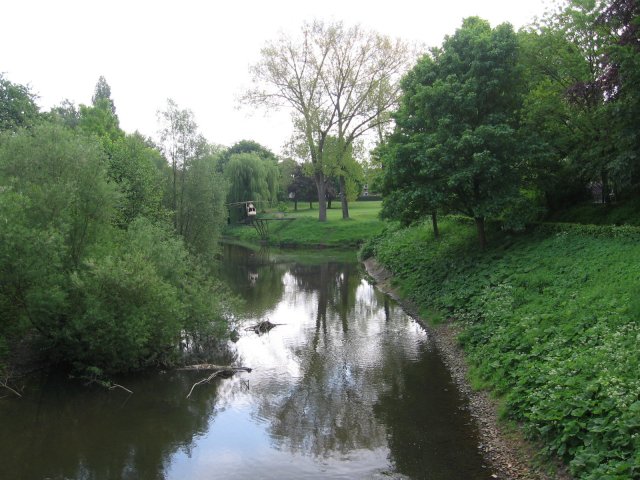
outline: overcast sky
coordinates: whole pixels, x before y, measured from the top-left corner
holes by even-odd
[[[249,84],[248,66],[257,61],[261,47],[281,31],[296,34],[303,22],[314,19],[341,20],[350,25],[357,23],[384,34],[427,46],[440,45],[445,35],[454,33],[464,17],[477,15],[489,20],[493,26],[506,21],[518,28],[529,23],[549,6],[549,0],[390,0],[385,2],[352,0],[228,0],[223,2],[189,0],[171,1],[125,0],[98,1],[90,0],[5,0],[0,11],[2,18],[0,30],[0,69],[10,81],[28,85],[40,98],[39,105],[46,110],[67,98],[77,104],[89,104],[98,78],[102,74],[109,83],[122,128],[128,132],[138,131],[155,138],[157,130],[156,111],[165,107],[167,98],[173,98],[180,107],[192,109],[201,131],[209,141],[229,146],[241,139],[255,140],[279,153],[291,130],[288,114],[256,112],[238,108],[237,97]]]

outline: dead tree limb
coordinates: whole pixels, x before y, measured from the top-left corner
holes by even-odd
[[[116,388],[119,388],[129,393],[129,394],[133,394],[133,392],[127,388],[119,384],[114,383],[113,382],[109,388],[109,390],[112,390]]]
[[[202,371],[213,370],[213,372],[206,377],[193,384],[186,398],[189,398],[196,386],[209,382],[218,376],[220,377],[227,378],[241,371],[250,372],[253,370],[247,367],[230,367],[218,366],[210,364],[200,364],[180,368],[179,370],[191,370]]]
[[[21,398],[22,396],[20,393],[8,385],[7,380],[2,380],[4,381],[0,382],[0,387],[2,387],[8,390],[17,396]]]
[[[0,387],[2,387],[8,390],[17,396],[21,398],[22,398],[22,396],[18,391],[11,387],[10,387],[8,383],[12,376],[11,372],[7,370],[4,369],[0,370],[2,374],[2,379],[0,379]]]

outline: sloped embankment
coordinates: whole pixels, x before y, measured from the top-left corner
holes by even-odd
[[[455,376],[472,379],[474,386],[489,389],[498,397],[505,416],[521,425],[523,433],[543,445],[543,451],[563,459],[577,479],[618,479],[637,478],[640,473],[640,359],[637,346],[640,341],[640,234],[631,228],[553,226],[517,236],[496,235],[489,250],[478,253],[474,246],[472,229],[462,222],[444,221],[442,227],[442,241],[434,241],[428,225],[388,232],[364,248],[393,276],[393,285],[425,318],[430,317],[445,325],[434,329],[434,334],[446,357],[459,357],[455,338],[458,331],[467,361],[451,367]],[[491,418],[489,427],[481,426],[489,438],[494,435]],[[478,417],[489,418],[483,411]],[[472,368],[465,372],[465,362]]]

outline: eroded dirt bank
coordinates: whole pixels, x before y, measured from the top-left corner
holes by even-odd
[[[391,284],[392,275],[373,259],[368,259],[364,263],[367,272],[376,282],[377,287],[400,303],[405,311],[409,314],[427,330],[441,355],[459,389],[467,397],[470,413],[477,425],[481,439],[479,447],[485,457],[494,469],[494,478],[508,480],[570,480],[572,477],[562,469],[553,474],[547,473],[548,468],[534,460],[535,448],[525,441],[518,432],[508,431],[498,421],[498,404],[484,391],[476,391],[471,388],[468,379],[468,367],[463,350],[459,346],[457,340],[458,330],[452,321],[437,326],[429,325],[418,315],[415,306],[399,296]]]

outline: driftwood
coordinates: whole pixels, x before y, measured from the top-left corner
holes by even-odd
[[[284,325],[282,324],[275,324],[271,322],[267,319],[249,327],[245,328],[246,331],[253,331],[259,335],[268,332],[275,327],[279,325]]]
[[[133,394],[133,392],[127,388],[119,384],[114,383],[110,383],[112,384],[108,387],[109,390],[113,390],[117,388],[119,388],[129,393],[129,394]]]
[[[210,364],[199,364],[182,367],[177,370],[200,371],[209,371],[213,372],[206,377],[193,384],[186,398],[189,398],[196,386],[209,382],[217,377],[228,378],[237,373],[242,371],[250,373],[253,369],[246,367],[239,367],[221,366]]]

